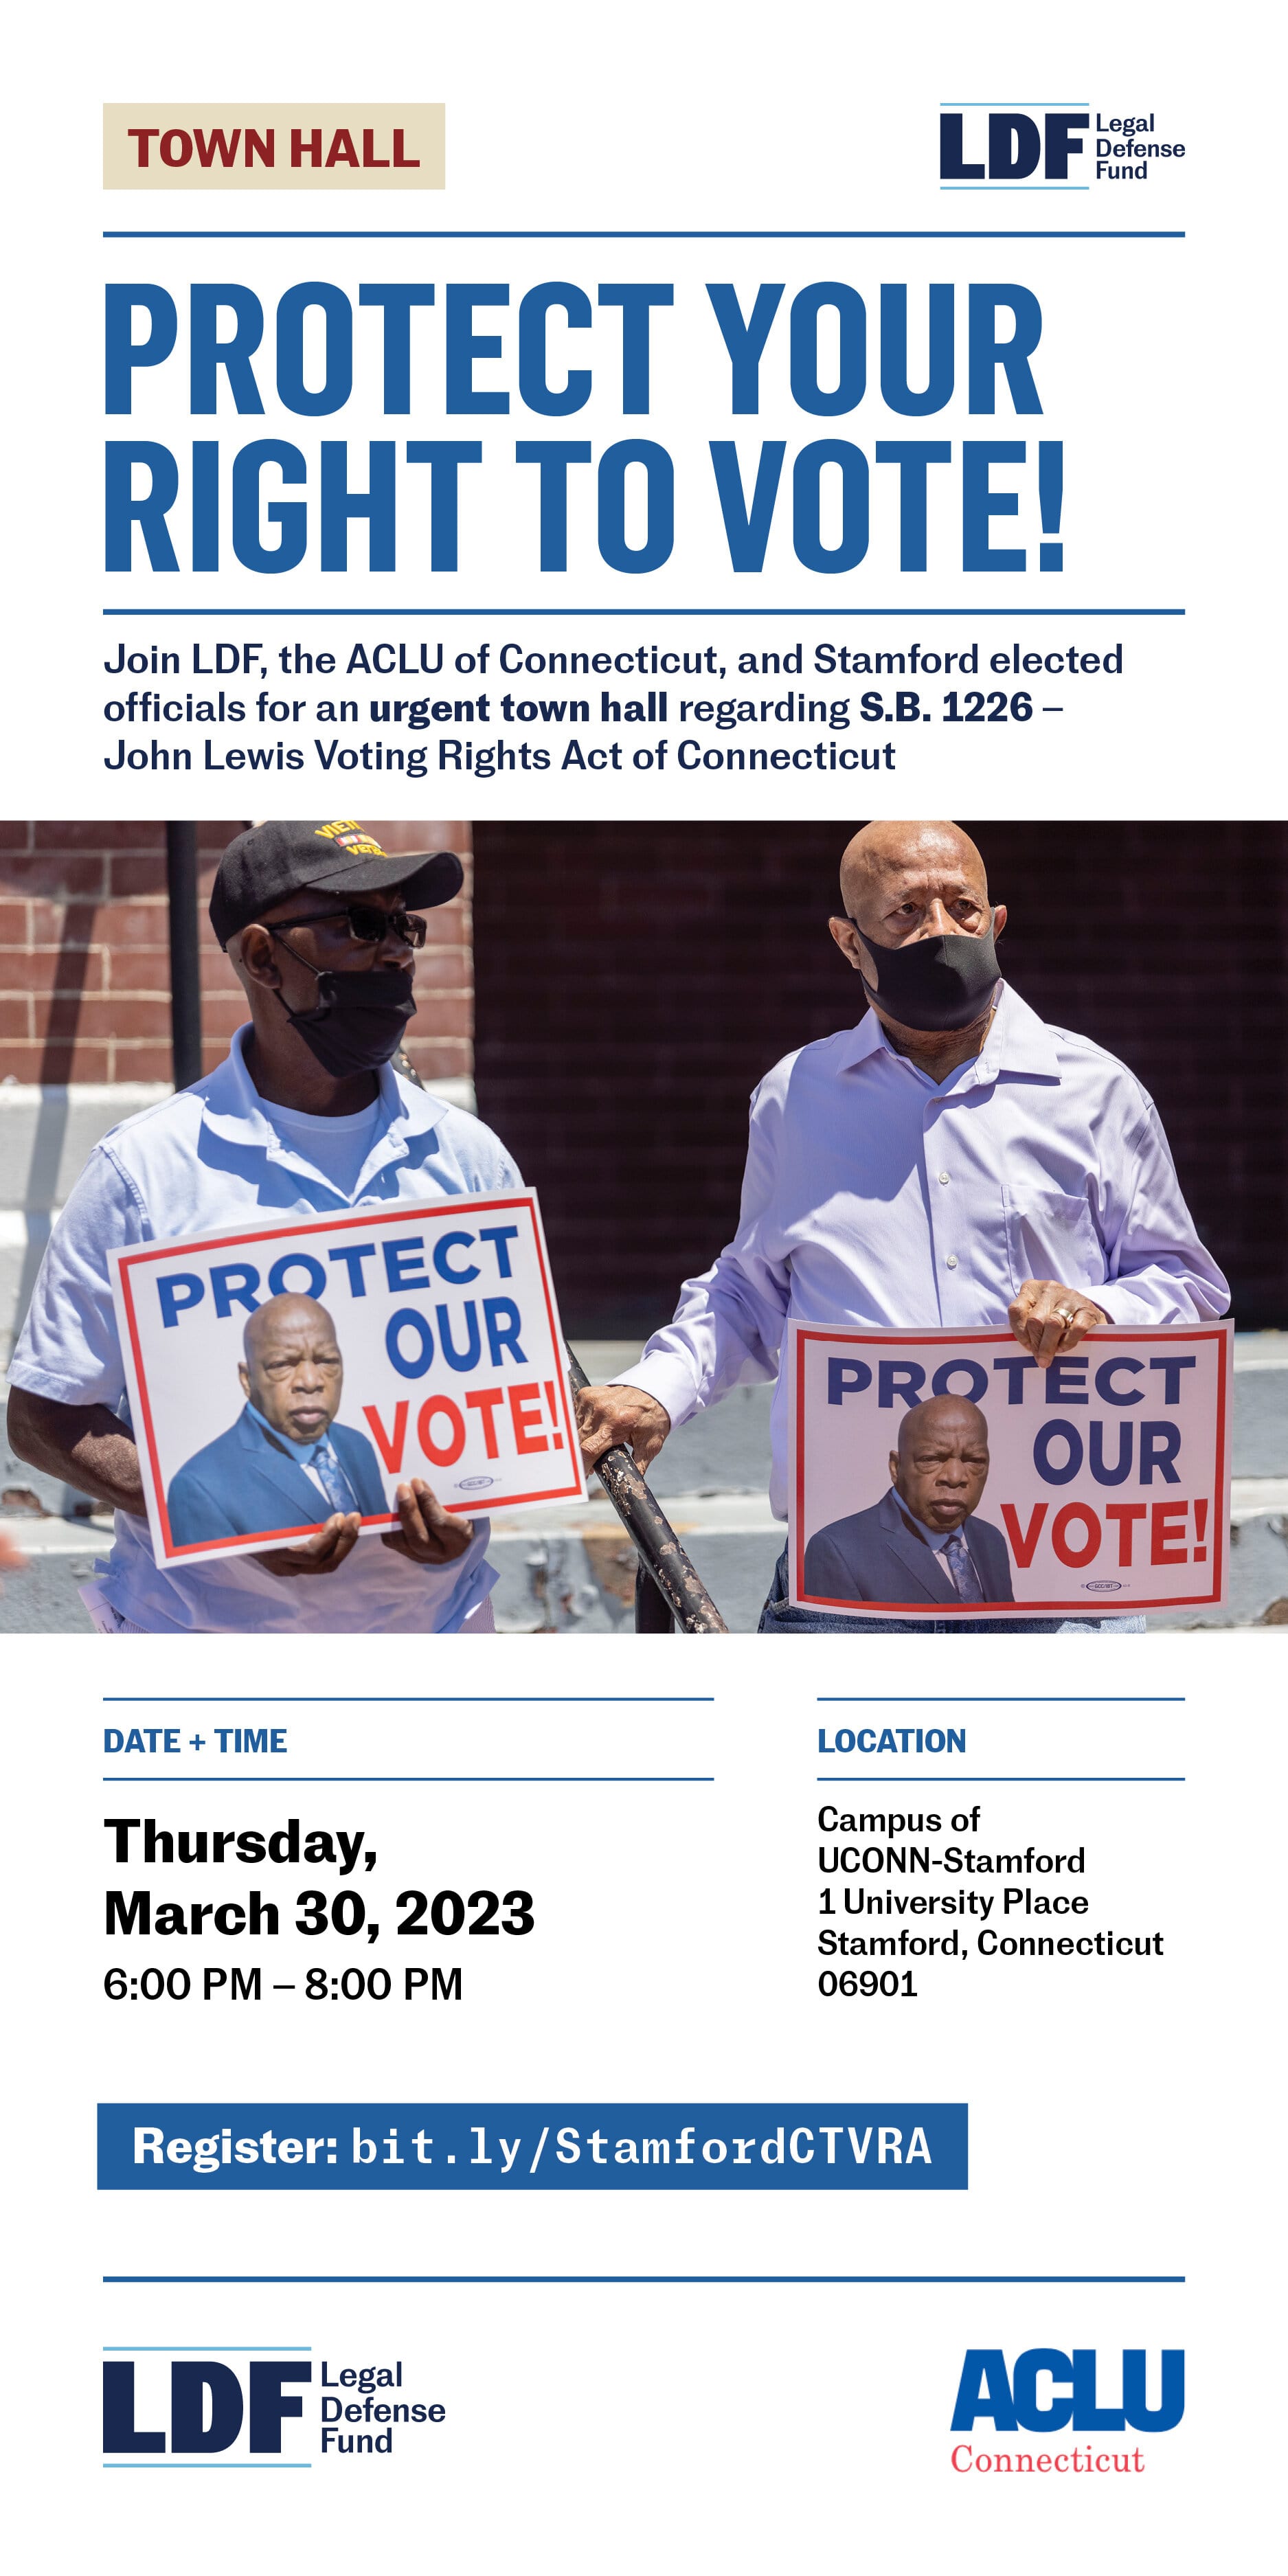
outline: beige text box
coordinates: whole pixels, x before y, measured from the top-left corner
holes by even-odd
[[[445,183],[445,109],[441,103],[210,104],[192,103],[104,104],[103,185],[114,190],[340,190],[441,189]]]

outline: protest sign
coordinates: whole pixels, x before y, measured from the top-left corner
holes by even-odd
[[[868,1331],[791,1325],[790,1599],[803,1606],[881,1619],[1061,1616],[1219,1606],[1225,1598],[1232,1325],[1219,1323],[1138,1331],[1100,1329],[1044,1371],[1006,1331]]]
[[[360,1509],[364,1531],[397,1526],[395,1488],[412,1477],[427,1479],[444,1509],[461,1514],[585,1495],[554,1294],[535,1195],[524,1192],[363,1211],[112,1253],[113,1289],[155,1557],[164,1566],[290,1542],[321,1526],[335,1509]]]

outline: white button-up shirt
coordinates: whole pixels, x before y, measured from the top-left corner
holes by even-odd
[[[773,1377],[771,1505],[786,1517],[786,1322],[905,1328],[1005,1326],[1009,1305],[1026,1278],[1050,1278],[1088,1291],[1117,1324],[1151,1325],[1211,1319],[1227,1310],[1228,1285],[1195,1234],[1153,1101],[1126,1067],[1088,1040],[1045,1023],[1005,984],[981,1053],[937,1083],[891,1046],[877,1016],[783,1058],[754,1092],[739,1231],[707,1273],[684,1284],[673,1324],[651,1338],[641,1362],[622,1379],[656,1396],[677,1425],[739,1383]]]
[[[97,1145],[56,1223],[10,1369],[12,1384],[66,1405],[104,1405],[128,1423],[128,1405],[106,1255],[112,1247],[206,1235],[223,1227],[350,1207],[380,1207],[521,1187],[520,1175],[496,1137],[478,1120],[383,1069],[372,1140],[351,1190],[344,1190],[274,1125],[273,1105],[257,1093],[245,1064],[243,1028],[224,1063],[202,1081],[117,1126]],[[469,1550],[446,1568],[415,1564],[365,1533],[336,1572],[318,1577],[275,1578],[248,1553],[163,1572],[155,1566],[146,1521],[117,1512],[112,1556],[99,1571],[106,1600],[126,1621],[145,1630],[456,1631],[497,1580],[485,1559],[490,1523],[477,1518]]]

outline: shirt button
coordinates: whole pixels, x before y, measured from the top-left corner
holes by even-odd
[[[946,1266],[951,1269],[958,1267],[958,1257],[953,1254],[949,1254],[946,1258]]]
[[[941,1185],[948,1185],[950,1178],[950,1173],[946,1170],[941,1170],[937,1176],[938,1180]]]

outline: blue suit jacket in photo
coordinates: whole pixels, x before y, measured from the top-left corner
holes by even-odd
[[[284,1444],[276,1443],[245,1407],[235,1423],[183,1465],[171,1481],[167,1504],[174,1545],[204,1543],[221,1538],[316,1526],[330,1517],[331,1508]],[[334,1422],[329,1437],[363,1514],[383,1514],[389,1509],[374,1449],[364,1434]]]
[[[909,1603],[925,1600],[955,1604],[961,1600],[940,1557],[905,1520],[892,1486],[876,1505],[826,1525],[809,1539],[805,1553],[805,1592],[812,1599]],[[984,1604],[1014,1601],[1009,1554],[1002,1531],[972,1514],[961,1527],[983,1591]]]

